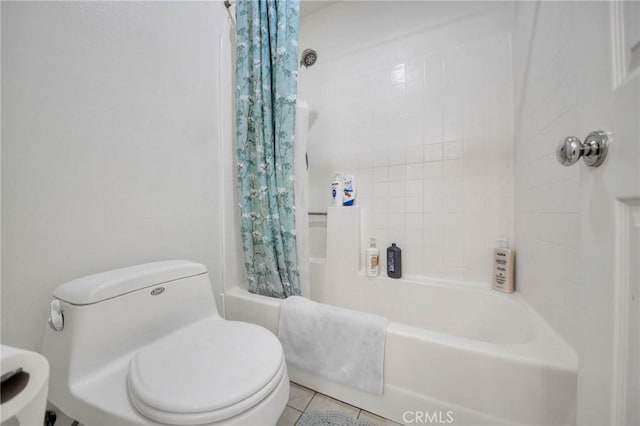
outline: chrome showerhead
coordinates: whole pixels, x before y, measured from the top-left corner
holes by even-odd
[[[318,57],[318,55],[316,51],[312,49],[305,49],[302,53],[300,63],[301,66],[305,66],[307,68],[315,64],[316,61]]]

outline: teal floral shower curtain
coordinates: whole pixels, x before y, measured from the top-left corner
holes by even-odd
[[[300,288],[296,247],[294,186],[294,154],[297,81],[297,49],[299,14],[299,0],[237,0],[236,7],[237,51],[236,80],[236,123],[238,184],[241,219],[241,236],[250,292],[280,298],[300,294]]]

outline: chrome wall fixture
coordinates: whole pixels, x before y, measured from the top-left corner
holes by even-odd
[[[64,317],[62,309],[59,300],[55,299],[50,302],[50,316],[48,321],[49,326],[55,331],[62,331],[64,327]]]
[[[567,137],[560,142],[556,150],[557,159],[563,166],[570,166],[577,162],[582,157],[586,165],[592,167],[598,167],[603,163],[607,155],[609,139],[608,138],[609,133],[601,130],[591,132],[583,143],[579,138],[572,136]]]
[[[305,66],[306,68],[310,67],[316,63],[318,56],[317,52],[312,49],[308,48],[303,51],[301,55],[300,66]]]

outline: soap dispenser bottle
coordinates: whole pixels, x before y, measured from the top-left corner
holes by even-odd
[[[496,240],[496,248],[494,249],[493,264],[493,270],[492,289],[506,293],[512,293],[515,291],[514,280],[514,260],[515,255],[514,251],[508,248],[507,239]]]
[[[366,251],[366,260],[367,258],[366,267],[366,275],[369,277],[377,277],[379,274],[379,258],[380,250],[376,246],[376,238],[370,238],[370,244]]]
[[[392,243],[392,245],[387,248],[387,273],[388,277],[393,278],[401,278],[402,274],[401,257],[401,248],[397,247],[396,243]]]

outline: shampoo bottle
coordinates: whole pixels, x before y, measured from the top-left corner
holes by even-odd
[[[343,200],[343,184],[342,179],[339,172],[336,171],[335,174],[334,180],[331,185],[331,189],[332,205],[335,206],[342,206]]]
[[[508,248],[507,241],[506,239],[496,240],[497,246],[494,250],[493,265],[493,276],[492,285],[493,289],[506,293],[512,293],[515,291],[514,284],[514,251]]]
[[[369,277],[377,277],[379,274],[379,256],[380,252],[376,245],[376,238],[370,238],[370,243],[369,247],[366,251],[366,260],[367,258],[366,267],[366,275]]]
[[[395,243],[391,243],[393,244],[387,248],[387,273],[388,277],[393,278],[401,278],[402,274],[401,259],[401,250]]]
[[[353,175],[346,175],[344,179],[344,191],[343,206],[350,206],[354,205],[356,193],[356,188],[355,179]]]

